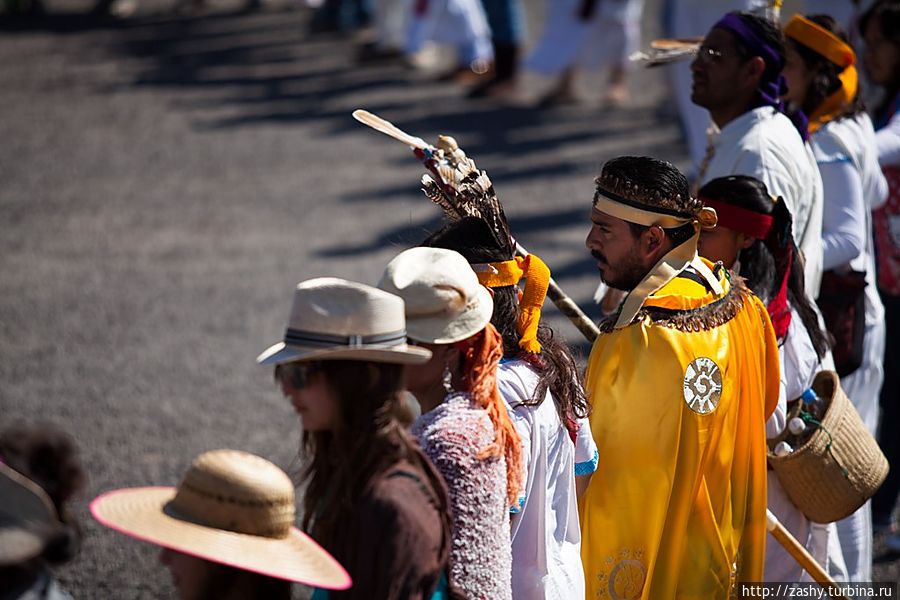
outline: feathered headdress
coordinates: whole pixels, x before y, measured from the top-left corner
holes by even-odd
[[[480,218],[489,226],[500,249],[509,257],[515,254],[515,243],[510,234],[506,217],[486,171],[479,170],[474,161],[465,154],[453,137],[439,135],[437,148],[418,137],[411,136],[389,122],[367,111],[357,110],[352,114],[357,120],[412,147],[415,154],[431,173],[421,176],[422,190],[428,198],[443,209],[446,218],[451,223],[467,217]]]
[[[538,353],[542,350],[536,336],[541,308],[549,287],[550,269],[535,255],[515,256],[517,245],[510,233],[505,214],[488,175],[475,164],[450,136],[439,136],[437,147],[428,144],[420,138],[409,135],[389,122],[361,109],[352,113],[357,120],[410,146],[429,171],[421,180],[423,191],[428,198],[443,209],[446,219],[452,223],[468,217],[480,218],[488,227],[498,247],[511,260],[472,265],[482,284],[488,287],[500,287],[516,285],[524,277],[527,281],[520,305],[518,329],[520,337],[519,345],[525,352]]]

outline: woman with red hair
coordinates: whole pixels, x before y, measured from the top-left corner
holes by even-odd
[[[426,454],[442,474],[449,490],[452,536],[449,566],[449,585],[467,598],[511,599],[511,551],[509,517],[510,507],[518,505],[523,477],[520,439],[498,390],[497,371],[503,352],[502,336],[490,322],[494,307],[489,290],[481,285],[465,258],[453,251],[433,248],[412,248],[395,257],[387,267],[378,287],[403,298],[406,307],[407,335],[414,344],[430,349],[433,358],[423,366],[407,369],[407,388],[417,397],[423,413],[413,425],[413,432]]]

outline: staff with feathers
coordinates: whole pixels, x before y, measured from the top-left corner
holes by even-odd
[[[426,196],[441,207],[451,222],[467,217],[478,217],[486,221],[496,235],[500,248],[508,249],[512,255],[513,246],[517,255],[526,257],[529,253],[509,233],[506,217],[487,174],[477,168],[476,163],[461,150],[453,137],[440,135],[437,148],[418,137],[411,136],[387,121],[365,110],[357,110],[352,113],[355,119],[413,148],[415,155],[431,173],[423,175],[421,182]],[[549,283],[547,295],[565,316],[569,318],[589,342],[593,342],[599,333],[599,329],[551,277]]]
[[[365,110],[357,110],[352,113],[355,119],[413,148],[415,155],[431,173],[423,175],[421,182],[426,196],[441,207],[451,222],[467,217],[478,217],[487,222],[501,247],[511,251],[514,245],[516,255],[525,256],[529,254],[510,234],[505,214],[489,178],[459,147],[453,137],[440,135],[437,148],[418,137],[411,136],[387,121]],[[828,591],[832,598],[845,597],[827,573],[771,512],[767,510],[767,528],[809,574]],[[547,295],[592,344],[600,333],[597,326],[559,286],[551,277]]]

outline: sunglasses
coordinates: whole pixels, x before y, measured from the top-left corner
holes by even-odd
[[[696,59],[697,62],[705,64],[715,64],[721,61],[728,54],[722,51],[702,44],[697,50]]]
[[[281,383],[287,383],[296,389],[300,389],[309,385],[311,377],[321,369],[316,362],[291,362],[278,365],[275,366],[274,376],[275,380]]]

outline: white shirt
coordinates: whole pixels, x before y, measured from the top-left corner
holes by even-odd
[[[880,164],[884,167],[894,166],[895,167],[900,166],[900,110],[891,117],[886,126],[876,132],[875,137],[878,150]]]
[[[715,178],[733,175],[745,175],[757,178],[765,184],[770,194],[783,197],[793,217],[793,232],[795,241],[805,258],[805,287],[810,299],[818,295],[822,272],[822,245],[821,241],[823,201],[822,183],[811,148],[806,145],[789,119],[771,107],[761,107],[752,110],[731,121],[713,136],[715,152],[703,176],[702,185]]]
[[[597,451],[587,419],[580,420],[575,444],[558,414],[555,403],[549,391],[539,406],[526,406],[521,402],[530,400],[539,381],[538,376],[526,362],[516,360],[501,363],[498,373],[498,387],[509,408],[509,414],[522,440],[523,462],[526,472],[524,498],[520,511],[511,516],[512,559],[512,596],[517,600],[583,598],[585,594],[583,570],[580,553],[581,540],[575,483],[575,475],[594,473],[597,463]]]
[[[875,283],[874,247],[871,229],[871,211],[881,206],[887,198],[888,185],[879,165],[874,139],[875,134],[869,117],[863,113],[854,117],[829,122],[812,137],[811,142],[824,179],[828,182],[826,200],[824,205],[823,244],[824,265],[826,269],[840,269],[848,267],[866,273],[867,323],[878,323],[884,318]]]
[[[811,140],[826,187],[823,228],[824,268],[840,270],[848,268],[865,272],[865,327],[862,364],[856,371],[842,378],[841,384],[869,429],[874,432],[878,418],[878,397],[883,379],[884,341],[885,337],[884,308],[877,290],[874,254],[874,242],[871,226],[871,211],[884,203],[888,193],[888,185],[879,166],[874,130],[868,115],[862,114],[830,122],[817,131]]]

